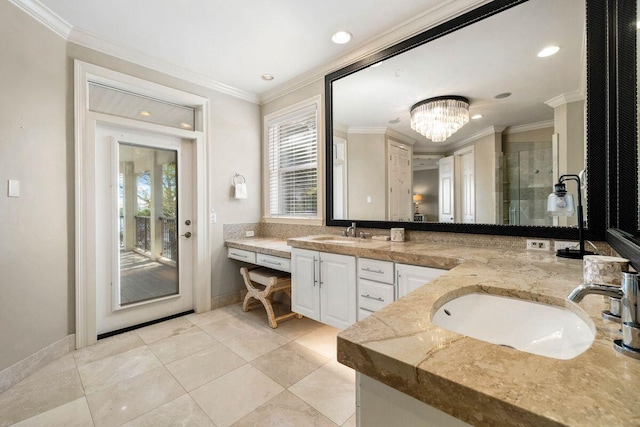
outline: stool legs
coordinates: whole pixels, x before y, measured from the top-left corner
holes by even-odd
[[[270,278],[268,283],[264,290],[257,289],[253,284],[250,278],[249,271],[246,267],[242,267],[240,271],[247,289],[247,293],[243,302],[243,311],[247,312],[261,303],[264,307],[267,313],[269,326],[274,329],[277,328],[277,321],[284,320],[294,317],[301,319],[302,315],[293,312],[277,317],[275,315],[271,302],[271,298],[274,292],[279,290],[284,292],[291,296],[290,285],[286,286],[278,285],[278,278],[274,276]],[[259,303],[249,303],[253,297]]]

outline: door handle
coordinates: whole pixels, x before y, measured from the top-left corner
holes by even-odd
[[[189,238],[193,235],[192,234],[191,232],[187,232],[184,234],[180,236],[183,237]]]

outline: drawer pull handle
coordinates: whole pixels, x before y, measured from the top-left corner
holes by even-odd
[[[373,297],[368,294],[364,295],[361,295],[361,297],[370,299],[375,300],[382,302],[386,301],[382,298],[378,297]]]
[[[281,263],[279,262],[275,262],[264,259],[261,261],[267,264],[281,266]]]
[[[370,272],[378,274],[384,274],[384,271],[382,270],[374,270],[367,267],[368,268],[362,268],[363,271]]]
[[[234,252],[230,253],[235,256],[241,257],[242,258],[246,258],[244,259],[249,258],[245,255],[240,254],[236,253],[232,253]]]

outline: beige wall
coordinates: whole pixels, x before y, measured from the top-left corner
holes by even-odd
[[[73,170],[73,145],[66,137],[65,119],[66,113],[66,72],[65,41],[25,14],[9,2],[0,2],[0,92],[2,96],[0,107],[0,241],[0,369],[1,370],[73,332],[73,234],[69,231],[73,226],[73,184],[69,180]],[[21,197],[7,198],[7,179],[20,179]]]
[[[243,288],[236,262],[227,259],[222,235],[223,223],[254,223],[260,220],[261,181],[260,166],[260,109],[257,105],[150,70],[65,41],[9,3],[3,1],[0,5],[0,53],[3,57],[0,78],[3,101],[0,105],[0,182],[3,189],[0,195],[0,209],[3,225],[0,229],[0,282],[3,286],[0,307],[0,370],[5,368],[73,332],[75,328],[74,247],[74,173],[73,60],[77,59],[205,97],[210,100],[209,181],[209,205],[217,211],[217,224],[211,224],[212,272],[212,296],[231,294]],[[235,172],[245,175],[250,196],[245,200],[234,200],[231,195],[231,178]],[[21,180],[21,198],[6,198],[6,183],[9,178]]]
[[[541,142],[551,142],[554,131],[553,127],[539,129],[514,133],[504,133],[502,138],[503,144],[503,150],[505,153],[509,152],[527,150],[532,148],[518,148],[520,147],[519,143],[531,143],[536,141]]]
[[[386,155],[386,138],[384,134],[360,134],[350,133],[348,140],[348,166],[347,170],[349,186],[348,193],[349,219],[366,220],[382,220],[386,218],[386,172],[387,168]],[[367,203],[367,197],[371,197],[371,203]]]
[[[559,136],[558,162],[559,168],[559,175],[566,174],[578,174],[585,166],[584,110],[584,101],[576,101],[558,106],[554,110],[554,121],[556,132]]]
[[[479,224],[494,224],[499,223],[497,216],[499,209],[497,195],[497,185],[501,182],[498,178],[497,173],[499,169],[496,164],[497,154],[501,152],[502,146],[501,140],[502,136],[501,133],[493,133],[478,139],[474,144],[475,158],[475,189],[476,193],[475,222]]]

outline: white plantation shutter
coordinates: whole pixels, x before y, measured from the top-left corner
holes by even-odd
[[[315,104],[275,118],[267,122],[268,130],[268,167],[269,215],[273,217],[317,217],[317,154],[317,108]]]

